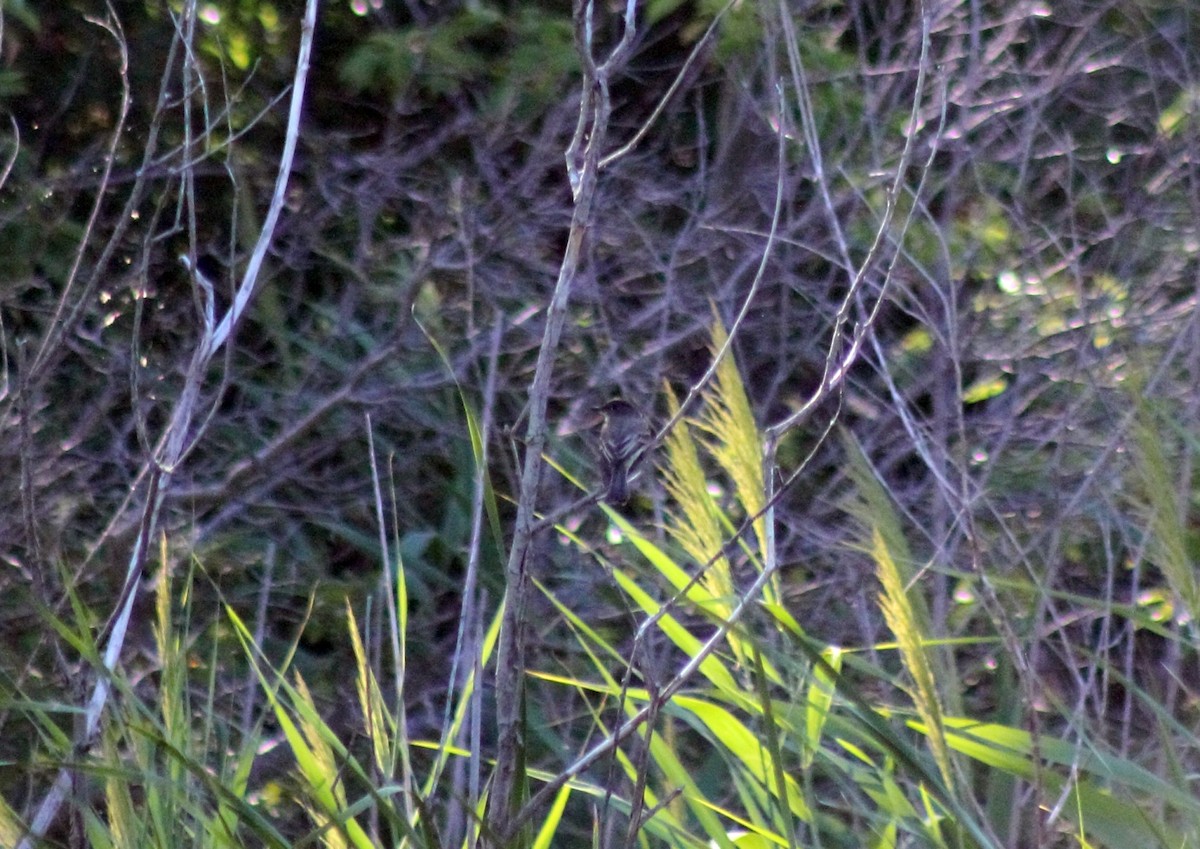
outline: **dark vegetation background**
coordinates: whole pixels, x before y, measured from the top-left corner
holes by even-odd
[[[1037,593],[1007,595],[1032,661],[1051,690],[1131,750],[1144,723],[1119,683],[1090,674],[1101,657],[1128,672],[1186,726],[1197,721],[1195,653],[1107,617],[1108,604],[1155,605],[1166,629],[1181,627],[1146,535],[1147,482],[1129,468],[1131,411],[1148,415],[1168,462],[1191,554],[1200,349],[1197,309],[1200,6],[1191,2],[1101,1],[932,3],[931,76],[900,211],[914,213],[902,241],[887,241],[865,291],[875,293],[894,262],[886,308],[844,390],[782,446],[781,466],[795,466],[834,415],[862,444],[901,510],[940,633],[968,637],[991,629],[960,578],[975,567]],[[562,154],[578,120],[578,64],[566,2],[325,3],[321,8],[300,146],[285,209],[255,304],[209,384],[207,429],[174,478],[164,529],[172,558],[200,566],[198,626],[219,628],[218,597],[265,624],[265,652],[281,652],[304,623],[297,664],[335,720],[349,693],[343,604],[361,609],[381,584],[367,417],[391,496],[411,598],[409,713],[415,736],[435,732],[456,625],[474,471],[458,387],[477,403],[491,369],[497,377],[490,475],[501,498],[516,491],[521,415],[572,210]],[[121,58],[99,2],[5,3],[0,90],[4,158],[13,157],[0,191],[0,470],[0,681],[5,694],[78,702],[81,662],[44,623],[75,592],[102,625],[120,584],[145,493],[138,480],[180,385],[199,322],[191,277],[177,257],[192,253],[226,299],[256,237],[274,180],[298,35],[298,9],[245,0],[203,5],[197,43],[202,70],[185,117],[174,4],[119,2],[113,8],[128,45],[128,122],[114,139],[122,106]],[[761,423],[778,422],[817,387],[839,301],[873,240],[909,117],[921,45],[917,4],[870,0],[783,2],[735,4],[635,151],[605,172],[554,380],[552,458],[594,487],[591,406],[618,392],[664,415],[663,382],[684,392],[706,367],[713,311],[730,323],[762,258],[778,185],[784,197],[777,240],[735,355]],[[780,505],[778,526],[788,602],[809,633],[833,644],[865,646],[884,639],[870,561],[850,545],[843,443],[829,439]],[[656,0],[640,12],[635,53],[614,87],[614,144],[642,129],[712,21],[715,3]],[[577,604],[583,618],[622,628],[605,575],[574,548],[546,540],[531,570]],[[989,651],[965,649],[969,709],[990,710]],[[775,81],[806,87],[820,150],[802,137],[794,90],[781,121]],[[244,664],[232,650],[215,708],[237,714]],[[19,765],[33,742],[1,713],[0,755]],[[503,594],[502,556],[491,540],[481,567],[490,606]],[[534,630],[531,665],[571,665],[566,649]],[[664,506],[661,489],[647,482],[629,512],[651,527]],[[0,768],[0,792],[19,808],[31,790],[23,770]],[[542,505],[564,504],[579,492],[555,472],[544,475]],[[784,50],[792,26],[807,78],[793,79]],[[193,157],[196,196],[182,204],[181,167]],[[602,545],[603,521],[592,511],[578,522]],[[617,14],[604,15],[601,42],[620,35]],[[199,141],[182,149],[185,119]],[[132,646],[127,665],[153,663]],[[780,169],[777,129],[789,132]]]

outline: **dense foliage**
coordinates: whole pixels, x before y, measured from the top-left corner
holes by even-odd
[[[582,722],[593,644],[612,648],[612,686],[646,702],[694,649],[678,635],[633,639],[654,606],[637,592],[691,598],[649,551],[662,549],[694,575],[710,556],[726,570],[683,617],[698,634],[722,621],[759,574],[772,636],[726,646],[721,660],[786,703],[786,679],[825,681],[817,646],[855,647],[873,664],[850,672],[874,709],[915,702],[912,722],[935,727],[943,711],[1032,733],[1029,758],[1060,766],[1050,742],[1085,743],[1190,793],[1197,762],[1195,433],[1199,413],[1200,5],[1188,2],[652,2],[639,7],[630,53],[605,88],[613,107],[603,164],[549,384],[550,438],[535,505],[551,515],[595,486],[594,407],[617,393],[665,419],[705,372],[730,327],[735,374],[722,373],[680,443],[660,446],[623,518],[588,503],[536,538],[526,568],[541,590],[528,613],[528,767],[553,772],[600,731]],[[277,177],[302,23],[290,3],[4,3],[0,130],[0,467],[8,470],[0,501],[0,797],[27,818],[70,747],[70,707],[83,704],[131,558],[145,576],[123,660],[126,699],[153,703],[165,689],[162,632],[174,626],[196,641],[204,714],[232,741],[272,736],[282,709],[254,689],[253,643],[267,664],[302,673],[324,722],[344,741],[365,733],[348,670],[368,667],[396,627],[384,614],[403,569],[407,675],[379,704],[408,712],[395,735],[439,741],[453,688],[449,658],[480,640],[502,596],[523,465],[531,386],[575,211],[569,145],[580,121],[581,13],[564,2],[332,2],[320,7],[296,158],[264,269],[231,344],[206,365],[181,461],[168,470],[151,551],[143,534],[165,443],[205,324],[229,310],[265,220]],[[1002,792],[933,743],[927,772],[960,791],[943,810],[972,809],[1000,845],[1067,845],[1059,800],[1034,766]],[[892,790],[826,777],[793,792],[837,810],[827,823],[788,810],[832,845],[859,845],[853,791],[878,802]],[[696,721],[677,744],[702,792],[750,818]],[[469,830],[461,782],[427,803],[452,843]],[[156,625],[149,579],[168,564],[193,577]],[[618,4],[598,4],[591,26],[596,57],[615,49],[625,32]],[[295,765],[261,758],[241,789],[258,805]],[[260,803],[284,835],[310,824],[282,802]],[[768,535],[761,522],[731,544],[737,524],[768,506],[760,491],[777,492]],[[591,841],[591,808],[569,814],[562,840]],[[909,632],[941,641],[929,679]],[[1149,816],[1196,841],[1200,817]],[[346,638],[347,608],[359,616],[369,649]],[[440,759],[415,748],[419,767],[438,774]],[[706,816],[691,810],[690,829],[710,840]],[[479,623],[467,616],[477,570]],[[138,747],[104,741],[114,761]],[[640,697],[620,677],[636,667]],[[651,841],[687,841],[649,828]],[[487,487],[476,476],[485,443]]]

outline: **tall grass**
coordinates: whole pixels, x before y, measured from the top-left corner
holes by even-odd
[[[1017,847],[1037,832],[1046,846],[1185,847],[1200,842],[1200,803],[1191,785],[1197,741],[1189,702],[1171,710],[1131,677],[1121,680],[1147,721],[1139,747],[1121,747],[1043,680],[1044,704],[1020,704],[1001,640],[981,627],[982,612],[950,622],[971,623],[971,631],[933,635],[926,610],[928,570],[869,459],[851,437],[843,438],[845,515],[858,537],[854,550],[875,575],[878,618],[889,634],[871,645],[835,645],[795,611],[792,578],[762,555],[760,472],[726,476],[761,444],[734,370],[723,371],[702,412],[670,434],[655,473],[671,504],[660,527],[603,507],[609,530],[559,526],[562,541],[603,567],[627,628],[596,620],[601,604],[571,602],[552,581],[536,584],[553,618],[539,624],[526,675],[522,806],[509,845],[713,847]],[[344,671],[356,705],[332,718],[293,663],[292,649],[272,658],[232,604],[209,622],[195,616],[200,563],[174,576],[166,543],[160,549],[153,628],[153,667],[141,677],[128,668],[111,682],[118,698],[104,717],[101,745],[85,756],[72,751],[64,711],[48,701],[9,700],[39,752],[30,773],[67,763],[80,779],[63,844],[122,847],[376,846],[467,847],[500,840],[484,826],[491,752],[485,735],[463,733],[487,713],[479,673],[491,664],[500,617],[494,610],[476,640],[463,640],[462,677],[438,736],[412,735],[403,685],[393,698],[384,683],[400,669],[447,659],[409,656],[403,563],[394,585],[399,659],[366,640],[358,611],[346,605],[344,635],[356,661]],[[1182,507],[1166,495],[1167,465],[1152,416],[1140,420],[1133,469],[1149,494],[1143,512],[1149,550],[1189,610]],[[1171,642],[1185,655],[1188,630],[1157,619],[1153,609],[1130,605],[1094,611]],[[89,613],[77,599],[71,621],[47,617],[47,623],[83,660],[98,663]],[[233,722],[226,685],[236,664],[251,671],[258,710],[249,726]],[[1001,601],[1020,607],[1045,588],[992,574]],[[0,842],[12,846],[23,832],[15,810],[0,806]],[[469,764],[485,777],[481,794],[471,796],[455,768]],[[1046,732],[1035,742],[1026,723],[1035,710]],[[967,606],[972,574],[954,573]],[[1086,609],[1088,600],[1059,594],[1056,599]],[[961,672],[984,653],[984,671]],[[991,689],[990,700],[970,696],[981,685]]]

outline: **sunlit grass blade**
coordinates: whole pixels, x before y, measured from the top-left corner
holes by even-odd
[[[841,669],[844,653],[834,646],[821,651],[829,666],[812,666],[812,679],[806,691],[805,706],[805,744],[802,754],[801,765],[806,768],[811,767],[816,753],[820,746],[822,735],[834,700],[836,675]]]

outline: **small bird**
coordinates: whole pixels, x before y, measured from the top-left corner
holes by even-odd
[[[607,500],[615,504],[625,504],[629,498],[629,482],[636,465],[642,458],[649,443],[651,435],[649,424],[645,416],[637,406],[622,399],[614,399],[597,408],[604,418],[600,434],[601,469],[607,484]]]

